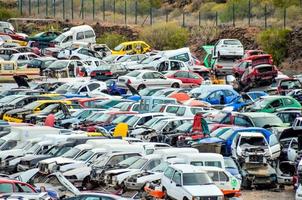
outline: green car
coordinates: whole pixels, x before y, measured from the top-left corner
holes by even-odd
[[[42,32],[35,35],[31,37],[29,37],[29,41],[32,41],[36,42],[37,47],[42,48],[48,47],[49,43],[61,34],[60,32],[54,31],[48,31],[46,32]]]
[[[206,55],[203,60],[204,64],[205,67],[209,69],[211,69],[212,66],[215,60],[213,59],[212,58],[212,52],[214,48],[214,46],[212,45],[206,45],[201,47],[203,48],[203,49],[206,53]]]
[[[245,111],[258,112],[263,112],[272,113],[281,111],[285,110],[300,109],[302,108],[301,104],[295,99],[289,96],[264,96],[266,97],[261,97],[260,99],[256,101],[252,104],[248,106],[245,110]]]

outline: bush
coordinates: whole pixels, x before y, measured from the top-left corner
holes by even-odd
[[[288,38],[290,31],[288,30],[273,29],[269,29],[261,32],[257,35],[257,41],[258,43],[263,49],[265,51],[268,53],[272,54],[275,64],[278,65],[283,61],[286,56],[286,53],[288,48],[287,43],[288,45]]]
[[[140,38],[144,41],[145,41],[153,47],[153,48],[161,50],[175,49],[184,47],[188,43],[189,33],[187,29],[181,27],[175,23],[169,22],[171,23],[163,24],[156,24],[150,27],[147,27],[142,30],[140,34]]]
[[[109,48],[113,49],[115,47],[121,43],[127,41],[128,39],[127,37],[119,34],[113,33],[107,33],[103,34],[100,38],[97,38],[97,43],[102,44],[107,44]]]
[[[6,20],[11,18],[18,17],[18,13],[19,13],[17,10],[4,8],[0,8],[0,19],[2,20]]]

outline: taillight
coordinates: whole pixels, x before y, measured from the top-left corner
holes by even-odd
[[[252,73],[252,74],[256,76],[259,72],[258,71],[257,69],[254,69]]]
[[[96,76],[96,72],[94,71],[90,73],[90,76]]]
[[[112,75],[112,72],[105,72],[105,75]]]
[[[217,66],[215,67],[220,69],[224,67],[221,65],[215,65]]]
[[[131,80],[129,78],[127,81],[128,84],[131,84]]]

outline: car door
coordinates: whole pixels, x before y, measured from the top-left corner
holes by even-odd
[[[171,185],[172,179],[173,176],[175,171],[172,167],[168,167],[164,172],[162,177],[161,179],[161,183],[164,188],[167,192],[167,193],[170,197],[172,195],[171,190],[172,192],[171,188],[172,189]]]
[[[279,109],[283,107],[284,105],[282,101],[280,100],[282,99],[277,99],[275,100],[274,100],[267,105],[265,111],[265,112],[269,112],[272,113],[277,111],[277,109]]]
[[[233,139],[231,146],[231,153],[233,157],[237,158],[237,155],[241,155],[241,150],[239,146],[240,142],[240,134],[237,134]]]
[[[167,80],[161,73],[155,72],[151,72],[152,74],[153,80],[152,80],[154,84],[152,84],[156,86],[160,85],[163,86],[170,87],[170,81]]]
[[[172,198],[177,199],[182,198],[182,190],[180,190],[180,188],[182,184],[182,175],[180,171],[175,171],[171,181],[170,184],[171,184],[170,188],[173,193],[171,196]]]
[[[230,90],[223,90],[224,95],[225,99],[225,103],[227,104],[231,102],[233,101],[231,100],[235,100],[233,99],[237,97],[236,96],[234,92]]]
[[[147,86],[154,86],[158,84],[159,84],[161,83],[156,83],[156,81],[155,81],[153,76],[153,72],[147,72],[142,76],[143,80],[143,84]]]
[[[273,135],[270,135],[268,144],[269,144],[271,150],[272,158],[272,159],[276,159],[279,158],[281,151],[281,146],[276,135],[275,134],[271,134]]]
[[[292,139],[288,148],[288,152],[287,153],[289,162],[290,161],[295,162],[297,156],[298,146],[298,142],[296,138],[292,138]]]
[[[224,104],[224,98],[223,100],[221,99],[225,97],[224,96],[223,92],[220,90],[212,92],[209,96],[208,94],[207,101],[208,102],[213,105]]]
[[[174,77],[180,80],[184,83],[190,83],[189,78],[188,72],[182,71],[178,71],[180,72],[176,72],[174,75]]]

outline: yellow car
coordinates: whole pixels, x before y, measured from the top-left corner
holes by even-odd
[[[25,122],[25,118],[26,116],[27,115],[40,112],[42,110],[48,106],[52,104],[61,103],[63,103],[67,105],[71,105],[71,103],[70,101],[58,100],[38,100],[27,105],[22,108],[14,109],[9,111],[4,114],[3,119],[4,120],[9,122],[13,122],[20,123]]]
[[[112,49],[112,55],[116,55],[133,54],[142,54],[147,52],[151,50],[151,49],[150,45],[149,45],[143,41],[132,41],[130,42],[124,42],[115,47],[113,51]]]

